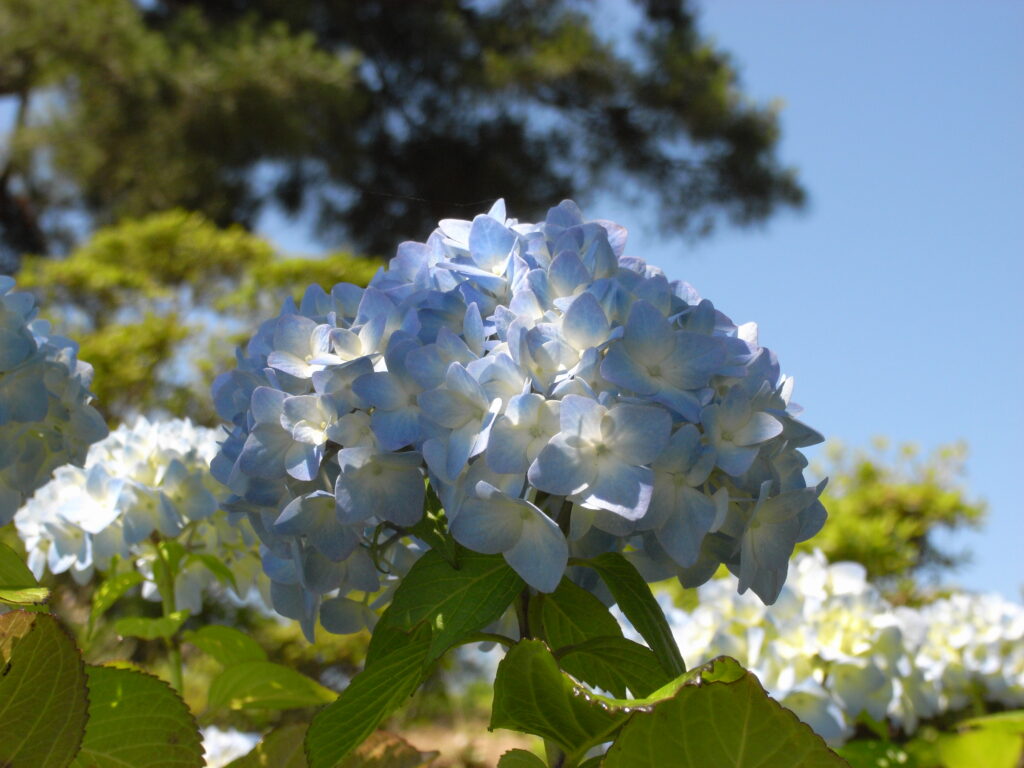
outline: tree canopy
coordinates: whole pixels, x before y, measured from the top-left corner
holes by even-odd
[[[429,0],[422,2],[303,0],[6,0],[0,6],[0,97],[9,97],[16,109],[0,160],[0,246],[8,272],[22,253],[48,254],[68,249],[85,220],[90,227],[177,207],[200,212],[218,225],[252,225],[268,204],[315,218],[321,236],[343,237],[358,250],[387,256],[399,241],[428,232],[437,220],[503,195],[515,211],[538,213],[565,195],[584,201],[601,188],[639,197],[660,211],[659,223],[669,230],[702,233],[723,216],[739,223],[763,219],[781,205],[799,205],[804,191],[777,157],[778,119],[774,109],[743,97],[730,58],[700,35],[688,0],[642,0],[612,24],[608,7],[578,0]]]

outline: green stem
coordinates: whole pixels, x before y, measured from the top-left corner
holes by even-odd
[[[171,570],[170,564],[164,556],[162,549],[157,543],[156,550],[162,566],[154,575],[158,577],[164,617],[168,617],[175,612],[175,600],[174,575]],[[184,692],[182,658],[177,633],[166,639],[170,666],[171,685],[180,693]]]

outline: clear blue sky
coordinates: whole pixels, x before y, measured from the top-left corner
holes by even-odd
[[[955,576],[963,586],[1019,598],[1024,579],[1024,493],[1013,489],[1024,476],[1023,355],[1018,351],[1024,320],[1024,4],[1013,0],[888,2],[861,0],[795,1],[705,0],[700,27],[735,57],[746,92],[756,99],[782,101],[783,161],[798,167],[812,198],[805,214],[778,216],[759,231],[728,230],[695,245],[659,237],[651,215],[610,202],[589,207],[590,214],[615,219],[631,228],[631,250],[691,283],[737,321],[757,320],[763,343],[778,351],[784,370],[796,378],[796,400],[806,407],[806,420],[828,435],[857,447],[878,434],[930,448],[963,438],[970,446],[966,487],[990,503],[989,521],[981,533],[958,536],[951,544],[973,550],[975,563]],[[262,230],[286,247],[310,248],[297,229],[268,216]],[[603,6],[611,16],[627,12],[619,0]]]
[[[687,279],[737,321],[757,320],[763,343],[777,350],[785,370],[796,377],[795,399],[805,406],[807,420],[829,436],[860,446],[879,434],[932,447],[962,438],[970,445],[966,486],[991,504],[984,531],[956,537],[951,543],[972,549],[975,561],[955,578],[968,588],[1000,591],[1019,600],[1024,579],[1024,492],[1013,488],[1024,479],[1024,403],[1024,361],[1016,349],[1024,321],[1024,3],[1005,0],[978,2],[871,2],[864,0],[766,2],[704,1],[700,28],[735,57],[746,93],[759,100],[782,100],[783,160],[798,167],[812,198],[806,214],[777,217],[759,232],[728,231],[691,247],[660,242],[649,229],[634,228],[633,244],[673,276]],[[634,217],[623,209],[619,221]]]

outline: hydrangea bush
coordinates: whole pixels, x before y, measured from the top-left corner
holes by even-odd
[[[107,429],[101,416],[90,404],[91,366],[77,359],[77,344],[53,333],[48,323],[36,317],[38,309],[31,294],[14,291],[15,283],[11,277],[0,275],[0,526],[7,524],[26,498],[47,481],[56,468],[68,463],[82,464],[89,446],[107,435]]]
[[[839,745],[851,737],[862,712],[876,721],[887,721],[905,735],[912,735],[923,721],[942,713],[962,711],[980,700],[997,708],[1024,707],[1024,608],[995,595],[956,594],[916,608],[892,606],[866,579],[863,566],[849,562],[829,564],[819,552],[799,555],[791,562],[789,577],[776,604],[770,609],[748,595],[736,595],[732,579],[714,579],[698,589],[699,605],[689,612],[664,604],[666,614],[683,655],[694,661],[705,661],[720,653],[734,657],[754,672],[770,693],[831,743]]]
[[[15,514],[15,524],[28,554],[28,565],[38,579],[48,569],[54,573],[68,572],[80,585],[89,581],[95,572],[106,573],[114,562],[127,562],[145,576],[143,596],[159,600],[170,587],[154,574],[154,564],[162,555],[158,543],[180,542],[180,556],[173,569],[173,609],[199,612],[203,594],[225,573],[238,598],[248,598],[252,592],[267,589],[256,551],[256,538],[246,520],[230,520],[218,502],[224,491],[209,473],[209,463],[218,450],[218,431],[194,426],[187,419],[153,423],[140,416],[133,425],[123,425],[90,448],[84,467],[64,466]]]
[[[316,285],[260,327],[238,358],[238,367],[214,382],[215,405],[232,427],[212,470],[233,491],[230,508],[246,512],[263,545],[263,562],[277,611],[300,620],[310,637],[318,619],[331,632],[352,632],[374,619],[364,602],[349,596],[376,592],[405,571],[414,553],[429,545],[440,515],[455,541],[475,553],[499,553],[529,586],[544,594],[556,589],[571,559],[624,551],[649,581],[677,575],[687,587],[704,583],[723,562],[739,576],[739,587],[773,603],[782,587],[793,545],[814,535],[826,519],[818,487],[806,487],[802,449],[822,438],[796,418],[791,379],[783,376],[774,353],[759,345],[755,324],[736,325],[685,282],[669,281],[661,270],[625,253],[626,229],[610,221],[586,220],[576,205],[565,200],[536,225],[507,218],[503,202],[470,221],[444,220],[425,243],[406,242],[365,289],[341,283],[327,293]]]

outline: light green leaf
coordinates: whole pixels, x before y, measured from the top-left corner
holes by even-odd
[[[164,617],[156,618],[142,618],[132,617],[119,619],[114,624],[114,629],[116,633],[124,637],[136,637],[142,639],[149,640],[169,638],[175,634],[187,619],[189,615],[189,611],[177,611]]]
[[[307,727],[305,723],[282,726],[265,735],[250,753],[229,763],[225,768],[308,768],[303,746]]]
[[[1003,730],[1012,733],[1024,733],[1024,710],[1012,710],[994,714],[971,718],[958,723],[958,728],[969,727]]]
[[[70,636],[51,615],[21,611],[12,611],[0,616],[0,754],[0,765],[16,768],[63,768],[69,764],[82,743],[87,717],[87,694],[85,669],[79,652]]]
[[[941,734],[936,743],[936,752],[943,768],[1016,768],[1024,752],[1024,739],[1018,734],[996,728],[985,728],[956,734]]]
[[[6,545],[0,542],[0,603],[20,605],[43,604],[49,599],[49,590],[40,586],[31,571],[18,553]]]
[[[685,673],[685,665],[664,614],[643,578],[631,563],[619,553],[609,552],[588,560],[581,560],[576,563],[594,569],[601,577],[622,611],[651,648],[670,677],[676,677]]]
[[[87,669],[89,694],[89,718],[82,747],[70,768],[199,768],[204,765],[200,734],[194,719],[184,703],[168,684],[143,672],[90,665]]]
[[[421,622],[428,622],[434,632],[427,661],[438,658],[452,645],[497,620],[525,586],[520,578],[507,564],[501,555],[485,555],[460,549],[457,569],[448,563],[440,553],[434,550],[428,551],[414,564],[397,589],[391,604],[375,627],[367,653],[367,667],[406,642],[406,634]]]
[[[92,606],[90,611],[89,622],[90,634],[96,621],[110,609],[115,603],[120,598],[130,589],[144,580],[141,574],[134,570],[121,573],[105,580],[96,588],[92,596]]]
[[[223,585],[231,587],[237,591],[237,584],[234,575],[224,562],[213,555],[209,554],[190,553],[187,557],[188,562],[196,561],[199,562],[211,572]]]
[[[539,640],[523,640],[512,647],[499,664],[495,681],[490,727],[516,730],[540,736],[558,744],[567,752],[585,752],[588,747],[610,739],[610,735],[629,717],[628,712],[611,712],[585,698],[585,692],[561,671],[547,646]]]
[[[367,664],[363,671],[356,676],[335,702],[321,710],[312,721],[306,739],[306,752],[311,768],[333,768],[360,745],[378,726],[382,720],[404,703],[420,684],[432,643],[430,627],[422,624],[406,638],[406,642],[390,653]]]
[[[543,760],[532,753],[522,749],[513,749],[503,754],[499,760],[497,768],[547,768],[547,764]]]
[[[607,691],[620,698],[625,698],[627,689],[636,697],[648,696],[671,681],[652,651],[646,647],[622,637],[596,637],[578,644],[562,647],[554,653],[561,668],[578,679]]]
[[[267,654],[257,642],[244,633],[236,629],[221,625],[208,625],[194,631],[188,631],[183,634],[183,639],[208,654],[225,667],[246,662],[267,660]]]
[[[337,694],[308,677],[285,666],[266,661],[247,661],[230,666],[214,679],[209,690],[207,708],[210,712],[221,709],[286,709],[318,706],[335,700]]]
[[[688,675],[673,696],[654,707],[634,712],[615,740],[602,765],[606,768],[630,768],[671,765],[675,768],[773,768],[777,766],[800,766],[804,768],[839,768],[848,764],[827,748],[820,737],[794,715],[769,697],[754,676],[741,670],[734,661],[721,659]]]

